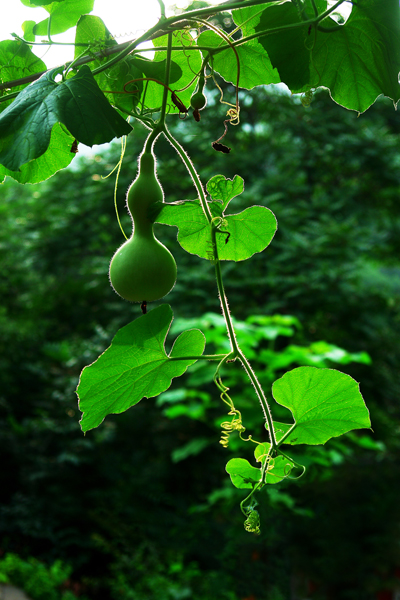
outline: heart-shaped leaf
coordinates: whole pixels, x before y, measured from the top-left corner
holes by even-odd
[[[359,385],[353,378],[348,375],[332,369],[311,367],[299,367],[287,373],[273,384],[272,390],[275,400],[280,404],[290,409],[295,421],[295,425],[276,424],[277,428],[292,428],[291,433],[283,442],[289,444],[323,444],[330,439],[341,435],[354,429],[371,427],[368,410],[359,389]]]

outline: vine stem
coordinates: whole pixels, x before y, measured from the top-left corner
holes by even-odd
[[[169,131],[165,123],[162,131],[167,139],[176,150],[187,169],[192,179],[198,194],[202,208],[211,228],[211,234],[216,278],[222,311],[225,321],[232,350],[231,354],[233,358],[237,357],[242,364],[249,378],[253,385],[262,408],[268,426],[272,448],[277,451],[277,444],[274,429],[271,411],[264,393],[256,375],[247,359],[240,349],[237,342],[234,327],[229,309],[228,302],[225,292],[222,275],[216,240],[216,234],[221,223],[222,219],[219,217],[214,218],[211,213],[200,179],[194,166],[184,149]],[[225,362],[226,358],[221,362]]]
[[[213,250],[217,284],[222,310],[226,324],[231,346],[235,356],[240,360],[248,376],[254,387],[262,408],[266,422],[267,422],[271,440],[271,444],[274,450],[278,449],[274,429],[272,416],[270,408],[261,385],[249,362],[239,347],[236,338],[234,327],[229,309],[227,298],[225,293],[216,239],[216,235],[218,228],[217,222],[221,223],[221,217],[214,218],[211,225]]]
[[[162,103],[161,112],[160,118],[158,124],[159,126],[163,126],[165,124],[166,112],[167,101],[169,88],[170,70],[171,66],[172,46],[172,31],[168,35],[168,40],[166,61],[165,76],[163,95]],[[165,15],[165,7],[164,9],[164,17]]]

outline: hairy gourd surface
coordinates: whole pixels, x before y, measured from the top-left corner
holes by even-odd
[[[155,173],[155,162],[153,154],[144,152],[140,157],[139,174],[128,190],[127,199],[127,205],[133,221],[133,230],[131,238],[124,243],[116,252],[111,261],[109,274],[112,287],[120,296],[129,301],[138,302],[158,300],[170,292],[176,281],[177,270],[175,261],[169,250],[154,236],[153,224],[147,216],[149,207],[154,203],[163,201],[163,192]]]

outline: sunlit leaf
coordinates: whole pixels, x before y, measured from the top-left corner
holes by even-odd
[[[290,409],[293,415],[296,425],[285,442],[289,444],[323,444],[331,438],[336,437],[354,429],[371,427],[369,413],[359,389],[359,384],[349,375],[331,369],[311,367],[299,367],[287,373],[273,384],[272,390],[275,400],[280,404]]]
[[[70,28],[76,25],[81,15],[89,13],[93,10],[94,0],[62,0],[62,2],[55,1],[50,4],[46,3],[41,3],[51,16],[50,30],[50,34],[54,35],[62,33],[66,31]],[[36,35],[46,36],[48,32],[49,17],[36,25],[33,29],[33,33]]]
[[[121,413],[137,403],[144,397],[151,398],[170,388],[172,378],[182,375],[191,364],[196,363],[196,359],[174,360],[179,357],[202,355],[205,344],[205,336],[198,330],[190,330],[184,332],[176,339],[169,356],[164,349],[165,340],[173,318],[172,311],[169,305],[165,304],[156,308],[119,330],[115,336],[110,347],[91,365],[83,369],[77,391],[79,398],[79,406],[83,414],[81,421],[82,430],[87,431],[99,425],[109,413]]]
[[[237,84],[238,74],[238,58],[240,67],[239,74],[239,88],[251,89],[258,85],[274,83],[280,82],[279,74],[273,67],[267,53],[261,44],[255,39],[235,48],[236,52],[231,48],[217,52],[213,54],[211,63],[214,70],[218,72],[225,80],[235,85]],[[202,46],[208,46],[212,48],[216,48],[227,43],[213,31],[206,31],[201,33],[198,40],[198,44]]]
[[[39,72],[43,72],[47,69],[45,63],[32,52],[29,46],[21,42],[10,40],[4,40],[0,42],[0,82],[4,83],[20,79]],[[0,103],[0,112],[3,112],[14,100],[12,100]],[[12,92],[17,92],[27,87],[28,83],[19,86],[13,87]],[[2,90],[0,94],[7,94],[10,92]]]

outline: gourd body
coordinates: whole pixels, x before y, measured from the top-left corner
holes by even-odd
[[[172,255],[166,247],[158,241],[153,232],[153,225],[147,215],[151,204],[163,201],[163,191],[156,177],[154,156],[150,153],[143,153],[140,158],[139,175],[128,190],[127,199],[127,205],[133,221],[133,230],[131,238],[124,243],[115,253],[110,264],[110,280],[113,288],[124,299],[134,302],[152,301],[157,300],[169,293],[175,284],[177,272],[176,264]]]

